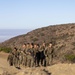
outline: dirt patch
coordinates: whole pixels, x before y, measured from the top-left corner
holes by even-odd
[[[50,66],[46,67],[40,67],[34,68],[36,67],[30,68],[23,68],[19,70],[17,69],[13,66],[9,66],[8,62],[7,61],[8,54],[6,53],[0,52],[0,75],[4,72],[5,73],[7,73],[11,75],[75,75],[75,64],[66,64],[68,63],[64,64],[66,63],[62,64],[61,63]]]

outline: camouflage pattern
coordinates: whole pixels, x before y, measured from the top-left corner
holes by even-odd
[[[52,46],[49,45],[47,49],[48,49],[48,53],[49,65],[53,64],[52,63],[53,57],[53,51],[54,51]]]
[[[13,51],[9,54],[7,61],[9,61],[9,65],[12,66],[12,65],[16,67],[16,68],[20,68],[21,66],[24,67],[30,67],[43,66],[48,66],[52,64],[53,58],[53,48],[52,44],[49,43],[46,47],[45,43],[42,44],[42,45],[30,43],[26,43],[28,44],[23,44],[19,49],[15,47],[14,47]]]
[[[8,62],[9,60],[9,65],[12,66],[13,66],[13,55],[14,54],[10,53],[7,59]]]

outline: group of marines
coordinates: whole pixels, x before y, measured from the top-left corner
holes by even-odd
[[[11,53],[10,51],[7,61],[9,61],[10,66],[15,66],[17,68],[21,68],[21,66],[28,67],[32,67],[45,66],[50,66],[52,63],[53,57],[53,53],[54,49],[53,51],[53,46],[51,42],[47,44],[45,43],[40,44],[42,45],[31,43],[23,44],[21,48],[19,49],[15,47],[14,48],[12,51]]]

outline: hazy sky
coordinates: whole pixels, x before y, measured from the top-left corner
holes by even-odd
[[[46,26],[51,25],[57,24],[68,23],[74,23],[75,21],[75,0],[0,0],[0,29],[35,29],[37,28]]]

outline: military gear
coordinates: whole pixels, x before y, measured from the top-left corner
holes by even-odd
[[[44,66],[45,57],[44,53],[45,47],[43,46],[39,49],[40,53],[40,61],[42,66]]]
[[[37,50],[35,56],[35,66],[39,66],[40,60],[40,52],[41,51]]]
[[[27,52],[27,66],[29,67],[33,67],[34,65],[34,53],[32,48],[30,49],[28,49]]]
[[[9,61],[10,66],[14,66],[13,65],[16,67],[20,68],[20,66],[21,64],[23,68],[23,66],[31,67],[36,66],[41,66],[39,65],[44,66],[48,66],[52,64],[53,59],[53,55],[54,51],[52,45],[53,44],[49,44],[49,46],[45,46],[45,43],[42,44],[42,46],[40,46],[36,44],[35,45],[31,43],[29,44],[23,45],[22,48],[17,49],[15,46],[14,51],[13,49],[12,53],[10,53],[7,60]]]
[[[49,66],[50,65],[52,64],[53,56],[53,48],[51,47],[46,48],[48,49],[47,52],[48,57],[49,61],[48,59],[49,62]]]
[[[13,66],[13,54],[12,53],[10,54],[9,55],[7,59],[8,62],[9,60],[9,65],[12,66]]]

